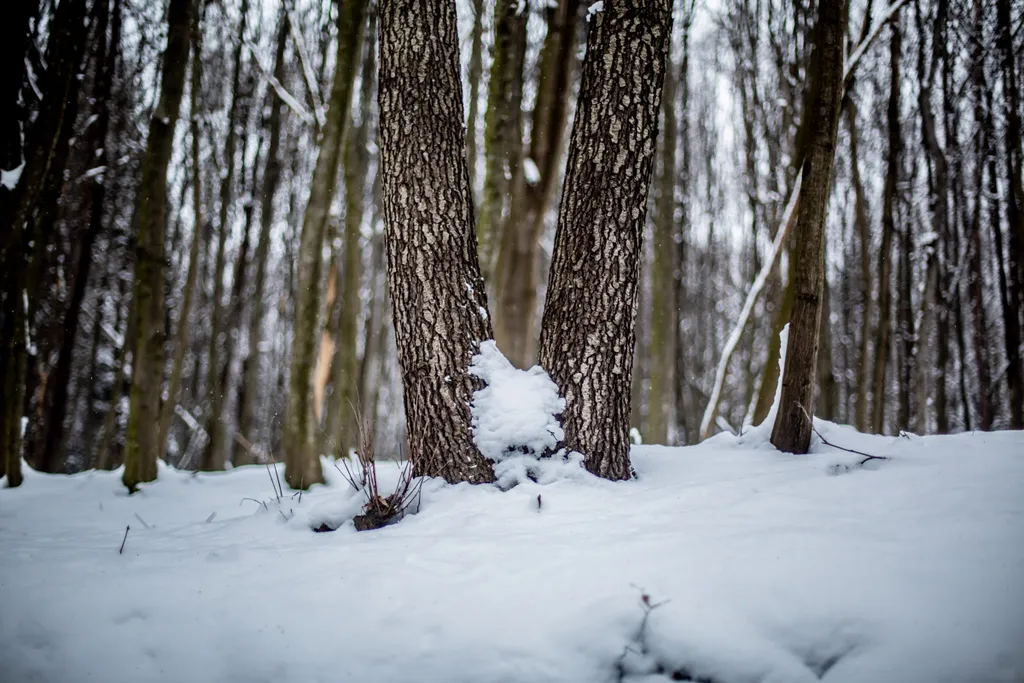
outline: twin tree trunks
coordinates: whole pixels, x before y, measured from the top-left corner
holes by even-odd
[[[478,257],[466,154],[454,1],[383,0],[380,11],[380,48],[379,110],[388,267],[399,359],[402,367],[409,448],[417,473],[476,483],[493,481],[493,471],[472,442],[470,403],[477,381],[468,375],[468,366],[480,343],[493,335]],[[587,469],[605,478],[624,479],[630,476],[628,431],[634,335],[643,226],[656,146],[658,118],[671,26],[671,0],[625,0],[611,3],[593,17],[570,148],[541,333],[540,359],[567,401],[562,419],[568,448],[585,453]]]

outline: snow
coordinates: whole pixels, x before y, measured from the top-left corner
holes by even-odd
[[[350,520],[363,500],[325,459],[326,486],[277,501],[262,465],[194,475],[161,466],[158,481],[128,498],[115,471],[59,476],[27,471],[23,486],[0,493],[0,680],[63,683],[283,681],[659,682],[676,673],[723,683],[782,682],[874,683],[1017,682],[1024,680],[1024,434],[1011,432],[932,437],[878,437],[819,421],[816,428],[832,443],[892,458],[858,467],[859,457],[815,442],[808,457],[778,453],[760,430],[716,436],[693,448],[638,446],[631,452],[638,479],[614,483],[587,476],[544,484],[525,480],[512,490],[426,481],[419,512],[376,532],[355,532]],[[496,354],[483,352],[475,368],[508,389],[518,384],[539,390],[543,377],[506,368]],[[504,404],[531,435],[548,404],[532,395]],[[398,480],[398,466],[385,462],[378,473],[384,488]],[[310,529],[326,519],[342,525],[336,532],[315,534]]]
[[[589,23],[592,17],[592,16],[604,10],[604,4],[603,0],[600,0],[588,6],[586,20]]]
[[[474,440],[481,453],[495,464],[495,472],[500,488],[507,489],[527,481],[549,483],[562,477],[575,478],[587,476],[581,468],[582,458],[579,454],[568,454],[557,450],[565,435],[556,416],[563,412],[566,403],[559,395],[557,386],[540,366],[534,366],[525,371],[516,369],[502,354],[493,339],[482,343],[478,354],[473,357],[468,373],[483,380],[486,386],[474,392],[471,407]]]
[[[13,191],[17,186],[25,166],[25,161],[23,161],[18,166],[10,170],[0,170],[0,185],[11,191]]]
[[[533,159],[529,157],[524,158],[524,175],[528,184],[535,185],[540,182],[540,172]]]

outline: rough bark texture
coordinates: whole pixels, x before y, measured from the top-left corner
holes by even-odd
[[[508,219],[502,233],[494,279],[496,283],[495,322],[495,337],[504,354],[514,365],[524,368],[535,362],[537,332],[536,317],[540,274],[539,243],[545,229],[545,216],[558,182],[576,55],[579,0],[559,0],[556,6],[547,6],[546,12],[548,32],[542,46],[538,71],[536,100],[532,114],[531,137],[524,163],[519,165],[512,186],[512,196]],[[527,159],[535,165],[539,177],[535,183],[528,182],[523,167]]]
[[[891,273],[892,245],[895,227],[894,206],[897,183],[899,179],[900,149],[901,142],[899,120],[900,112],[899,99],[901,36],[899,22],[894,19],[891,24],[891,42],[890,93],[888,106],[889,148],[887,154],[887,169],[883,199],[883,212],[882,216],[883,230],[878,260],[879,293],[878,297],[879,317],[875,345],[875,356],[873,368],[871,425],[873,433],[882,433],[885,425],[885,400],[887,393],[886,378],[891,332],[891,302],[892,298]]]
[[[382,0],[379,11],[380,65],[379,79],[380,145],[389,282],[394,312],[394,325],[403,381],[409,451],[416,474],[442,477],[449,481],[492,482],[493,470],[476,449],[471,436],[469,403],[475,384],[467,369],[481,341],[492,337],[484,285],[479,266],[466,158],[454,0]]]
[[[572,134],[541,332],[540,359],[567,402],[562,418],[566,447],[584,454],[587,468],[598,476],[622,480],[630,477],[629,450],[630,394],[640,260],[648,192],[655,154],[659,112],[671,23],[669,0],[624,0],[606,3],[604,10],[592,16],[586,59]]]
[[[359,55],[367,0],[352,0],[341,7],[338,14],[338,36],[336,68],[327,117],[322,133],[300,237],[293,341],[291,351],[290,376],[284,433],[285,477],[291,488],[303,489],[323,480],[320,463],[315,447],[312,385],[320,307],[319,294],[322,266],[322,248],[329,218],[329,213],[335,192],[351,103],[356,61]]]
[[[274,200],[281,178],[280,150],[283,102],[273,89],[269,89],[270,113],[267,122],[268,147],[261,194],[260,232],[254,256],[255,267],[248,333],[247,355],[242,364],[242,378],[238,397],[239,407],[238,434],[253,443],[255,439],[253,431],[256,420],[256,409],[259,404],[260,348],[262,341],[262,326],[265,308],[264,300],[266,275],[274,216]],[[288,32],[287,15],[283,8],[280,13],[275,57],[274,76],[278,82],[283,82],[285,67],[284,61]],[[233,442],[232,463],[236,466],[247,464],[251,461],[251,451]]]
[[[825,223],[843,87],[843,47],[846,12],[846,0],[834,2],[823,2],[819,4],[814,46],[810,61],[810,89],[805,116],[809,118],[803,167],[803,182],[794,237],[794,299],[778,415],[773,428],[771,441],[779,450],[796,453],[806,453],[809,446],[812,426],[805,413],[813,414],[820,322],[825,284],[824,260]]]
[[[192,0],[171,0],[168,10],[168,40],[161,64],[161,90],[159,102],[151,120],[147,147],[142,164],[142,178],[136,215],[137,236],[135,280],[133,300],[136,339],[132,362],[132,376],[124,469],[122,480],[131,493],[140,482],[153,481],[157,477],[158,429],[164,365],[164,236],[166,220],[166,178],[184,85],[189,49],[190,16],[194,10]]]

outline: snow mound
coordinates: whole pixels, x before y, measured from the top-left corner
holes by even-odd
[[[528,480],[544,483],[580,474],[582,455],[558,450],[565,435],[556,416],[564,410],[565,402],[559,395],[557,386],[541,367],[534,366],[527,370],[518,370],[504,357],[493,340],[482,342],[479,354],[473,357],[468,373],[483,380],[485,386],[474,393],[471,406],[474,440],[481,453],[493,463],[499,487],[506,489]]]

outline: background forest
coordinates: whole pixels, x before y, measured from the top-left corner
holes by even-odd
[[[309,437],[319,453],[341,454],[358,445],[358,415],[370,419],[379,454],[398,454],[405,440],[402,384],[388,292],[378,113],[377,0],[18,0],[5,9],[0,80],[0,256],[2,260],[0,465],[11,486],[19,484],[20,458],[48,473],[119,467],[129,447],[153,450],[177,467],[208,470],[292,456]],[[826,293],[818,358],[816,415],[869,432],[893,434],[1024,428],[1024,370],[1020,359],[1024,241],[1021,116],[1022,4],[1013,0],[904,0],[888,7],[854,0],[847,21],[847,71],[826,220]],[[795,189],[816,3],[812,0],[676,0],[643,244],[631,410],[634,435],[650,443],[689,444],[722,430],[738,432],[765,419],[778,383],[779,335],[796,300],[786,213]],[[467,154],[481,268],[498,346],[518,368],[537,363],[537,341],[585,45],[597,7],[578,0],[459,0],[457,7]],[[319,477],[299,467],[288,483],[301,489]],[[139,354],[162,372],[131,372]]]

